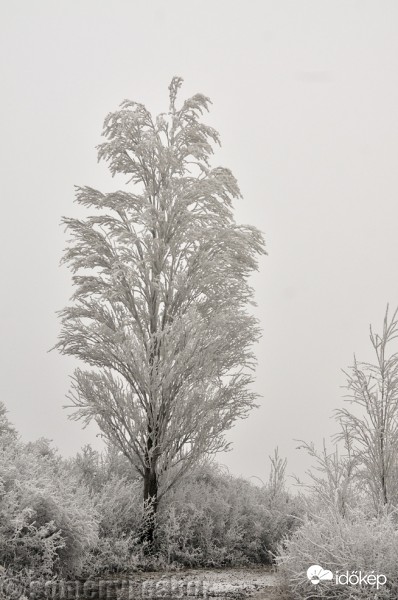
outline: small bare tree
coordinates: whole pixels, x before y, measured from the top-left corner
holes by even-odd
[[[314,468],[305,471],[310,483],[302,483],[296,476],[295,478],[298,485],[310,492],[310,496],[303,496],[303,500],[307,504],[308,512],[312,512],[312,506],[315,500],[315,513],[319,510],[327,510],[345,517],[348,509],[353,504],[354,492],[357,470],[356,461],[354,457],[350,438],[346,430],[341,433],[344,441],[344,449],[340,449],[336,446],[332,453],[327,449],[325,439],[321,451],[316,449],[314,443],[300,442],[298,449],[304,449],[314,461]]]
[[[144,499],[150,515],[146,538],[153,541],[154,518],[159,500],[186,470],[202,455],[224,450],[227,446],[223,433],[254,406],[255,395],[250,389],[255,361],[251,347],[261,334],[257,321],[247,310],[248,303],[253,303],[253,292],[248,283],[249,274],[257,268],[257,257],[264,252],[263,236],[255,227],[237,225],[233,219],[232,200],[241,196],[236,180],[228,169],[208,165],[214,143],[219,143],[218,132],[200,121],[210,102],[202,93],[189,98],[178,109],[176,99],[182,80],[175,77],[170,84],[170,111],[154,118],[142,104],[125,100],[121,109],[108,115],[104,125],[105,142],[99,146],[99,158],[108,161],[112,174],[127,175],[133,188],[105,194],[89,187],[77,188],[77,200],[82,206],[96,210],[96,214],[81,220],[69,218],[64,220],[71,237],[64,259],[74,274],[75,291],[72,304],[61,312],[62,330],[57,347],[61,353],[79,358],[95,369],[90,371],[76,370],[70,397],[75,410],[73,417],[87,423],[94,418],[105,437],[120,449],[143,479]]]
[[[268,488],[270,493],[270,497],[272,501],[280,498],[285,490],[286,481],[286,477],[287,459],[282,459],[279,454],[279,448],[275,447],[273,456],[269,456],[269,459],[271,466],[268,482]]]
[[[376,358],[376,363],[358,362],[354,356],[354,365],[346,372],[348,393],[345,399],[358,409],[357,413],[345,408],[336,411],[336,417],[350,437],[357,463],[361,465],[365,483],[369,486],[376,506],[391,503],[396,492],[396,475],[398,444],[398,352],[388,352],[392,342],[398,337],[398,308],[390,318],[387,305],[381,336],[370,327],[370,339]]]

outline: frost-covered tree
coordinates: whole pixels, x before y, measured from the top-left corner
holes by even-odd
[[[94,370],[76,370],[70,395],[74,409],[73,418],[96,421],[105,438],[120,449],[143,478],[144,499],[153,515],[160,499],[182,474],[203,454],[224,450],[227,446],[223,433],[254,406],[255,395],[250,389],[255,361],[251,346],[260,335],[257,321],[246,309],[253,301],[253,292],[248,283],[249,274],[257,268],[257,257],[264,252],[263,235],[254,227],[237,225],[233,218],[232,200],[240,197],[237,181],[227,168],[210,168],[209,159],[219,139],[218,133],[200,120],[210,101],[203,94],[195,94],[178,108],[176,102],[182,79],[174,77],[169,87],[170,110],[154,119],[142,103],[123,101],[121,109],[106,116],[103,133],[107,140],[99,146],[99,158],[108,162],[112,175],[126,175],[128,179],[125,189],[104,194],[90,187],[77,187],[77,203],[96,212],[84,219],[63,219],[71,238],[63,260],[72,270],[75,289],[72,304],[61,312],[62,329],[57,347],[61,353],[79,358]],[[148,540],[153,538],[153,521],[148,530]]]
[[[18,437],[17,433],[14,427],[9,420],[7,416],[8,411],[4,403],[0,401],[0,443],[1,447],[9,443],[10,439],[14,440]]]
[[[363,467],[364,479],[373,496],[376,506],[380,503],[389,504],[397,494],[398,421],[398,352],[390,350],[392,342],[398,337],[398,308],[390,318],[388,306],[384,318],[382,334],[377,334],[370,327],[370,340],[375,356],[375,363],[358,362],[354,356],[354,364],[347,373],[347,400],[358,410],[340,409],[335,413],[342,426],[342,435],[349,435],[353,448],[353,454],[357,463]]]

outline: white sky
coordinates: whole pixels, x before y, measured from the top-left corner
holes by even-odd
[[[206,121],[220,131],[223,145],[214,162],[233,169],[245,198],[235,207],[238,221],[257,225],[266,235],[269,256],[262,261],[260,273],[253,278],[264,335],[258,350],[257,390],[262,394],[261,407],[229,434],[235,449],[219,459],[234,473],[267,478],[269,456],[277,444],[289,461],[289,471],[301,474],[309,462],[295,448],[297,438],[318,443],[333,432],[332,410],[342,404],[342,368],[351,363],[353,353],[368,359],[368,323],[380,326],[386,303],[398,305],[398,168],[398,3],[394,1],[339,0],[285,1],[178,0],[160,1],[1,1],[0,5],[1,233],[0,238],[1,286],[0,396],[24,439],[50,437],[64,454],[72,454],[88,441],[99,447],[94,428],[84,431],[62,409],[75,361],[47,351],[55,342],[59,327],[54,311],[64,307],[72,291],[69,272],[58,266],[65,240],[59,221],[62,215],[75,216],[73,185],[89,185],[108,192],[117,187],[103,163],[97,166],[95,145],[99,144],[103,118],[125,98],[142,101],[155,113],[168,109],[167,85],[174,74],[185,77],[181,98],[200,91],[211,97],[214,106]]]

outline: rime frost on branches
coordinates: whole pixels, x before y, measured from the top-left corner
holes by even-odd
[[[250,389],[255,361],[251,347],[260,334],[256,319],[248,313],[247,306],[254,301],[247,277],[257,268],[257,256],[264,253],[263,235],[254,227],[237,225],[233,219],[232,200],[241,197],[237,183],[229,169],[209,166],[213,145],[219,143],[219,134],[200,120],[211,100],[199,93],[189,98],[178,108],[176,102],[182,80],[175,77],[170,84],[170,111],[154,118],[142,104],[125,100],[119,110],[106,116],[103,133],[107,140],[99,146],[98,158],[107,161],[112,174],[126,174],[130,187],[106,194],[89,187],[77,187],[76,200],[83,206],[94,210],[94,214],[83,219],[63,219],[71,238],[63,260],[72,270],[75,289],[71,304],[61,312],[62,330],[57,347],[63,354],[76,356],[94,370],[76,370],[70,395],[76,419],[95,420],[106,438],[117,445],[144,479],[144,498],[155,506],[165,492],[201,455],[222,450],[227,446],[223,433],[254,406],[255,395]]]

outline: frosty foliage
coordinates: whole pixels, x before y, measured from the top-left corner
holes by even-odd
[[[359,466],[359,474],[363,486],[367,487],[377,509],[380,503],[394,505],[398,500],[397,472],[398,446],[398,353],[391,348],[398,336],[398,308],[391,317],[387,306],[381,334],[376,333],[370,327],[370,339],[375,358],[375,363],[359,362],[354,356],[354,364],[347,373],[347,400],[352,406],[336,411],[336,415],[341,425],[341,429],[351,440],[353,454]]]
[[[237,225],[233,219],[232,200],[241,197],[236,180],[229,169],[209,166],[214,144],[219,144],[218,132],[201,121],[211,102],[203,94],[197,94],[177,107],[177,96],[183,80],[176,77],[171,81],[169,112],[154,118],[142,104],[124,100],[121,109],[106,116],[103,134],[107,140],[99,146],[98,158],[106,160],[113,175],[127,175],[129,184],[125,189],[105,194],[90,187],[77,187],[76,202],[95,212],[83,219],[64,218],[70,237],[63,261],[72,269],[75,290],[71,304],[61,312],[62,329],[57,347],[63,354],[75,356],[95,370],[76,369],[70,397],[74,410],[73,417],[87,423],[94,418],[107,439],[122,452],[145,481],[144,496],[157,502],[200,456],[225,449],[227,445],[223,435],[238,418],[245,417],[254,405],[255,395],[250,389],[255,360],[251,347],[261,334],[256,320],[246,309],[254,301],[247,277],[257,268],[257,256],[264,253],[263,236],[255,227]]]
[[[172,488],[159,509],[157,530],[153,549],[150,555],[146,554],[141,539],[145,518],[139,481],[110,474],[108,480],[103,480],[102,486],[94,491],[92,496],[99,518],[100,537],[97,544],[86,554],[85,573],[90,576],[108,573],[125,573],[140,569],[176,568],[183,566],[230,566],[253,563],[270,563],[280,539],[297,526],[298,504],[284,489],[281,480],[277,489],[269,484],[259,487],[248,481],[230,475],[214,463],[205,462],[195,468]],[[99,466],[106,472],[107,457],[97,456]]]
[[[45,438],[24,445],[8,421],[4,407],[0,405],[2,427],[0,433],[0,582],[2,597],[19,599],[32,581],[44,581],[55,578],[94,578],[108,575],[127,574],[140,570],[176,569],[185,566],[229,566],[270,562],[281,539],[295,529],[301,515],[299,503],[285,490],[285,463],[277,453],[271,458],[269,483],[259,486],[247,480],[234,477],[215,463],[204,460],[174,486],[159,507],[158,525],[151,553],[147,554],[142,537],[146,516],[142,499],[141,479],[131,468],[130,461],[111,445],[101,454],[87,445],[74,458],[63,459]]]
[[[281,489],[275,497],[273,489],[268,485],[259,487],[246,480],[231,476],[215,464],[204,464],[184,479],[184,484],[175,489],[168,499],[167,505],[161,513],[160,518],[159,542],[167,554],[168,561],[174,561],[189,566],[221,566],[254,563],[268,563],[272,561],[272,554],[279,540],[295,526],[295,515],[297,507],[291,497]]]
[[[342,452],[337,446],[333,452],[329,451],[324,440],[322,450],[318,452],[313,443],[302,442],[298,449],[304,449],[313,460],[314,464],[313,468],[307,471],[307,478],[310,482],[303,485],[297,477],[296,482],[309,493],[301,496],[301,500],[306,509],[307,514],[316,514],[326,507],[337,512],[344,517],[348,509],[360,504],[364,505],[366,496],[358,485],[358,460],[353,456],[350,436],[345,435],[345,445]]]
[[[87,549],[97,538],[98,530],[96,513],[88,493],[71,474],[66,464],[51,447],[48,441],[39,439],[36,443],[22,444],[12,427],[6,428],[2,426],[0,436],[0,563],[9,579],[19,575],[21,584],[30,578],[50,578],[56,574],[62,575],[77,574],[83,563],[83,556]],[[3,407],[1,404],[2,423],[5,424]]]
[[[297,600],[320,599],[337,599],[341,600],[358,599],[367,600],[376,597],[380,600],[395,600],[398,596],[398,535],[396,518],[384,511],[378,515],[370,516],[359,509],[352,510],[345,518],[335,510],[325,508],[322,512],[307,518],[302,526],[280,546],[277,561],[279,574],[283,582],[286,598]],[[388,583],[377,596],[367,587],[340,586],[332,584],[319,585],[315,588],[309,584],[306,574],[308,567],[314,564],[321,564],[323,568],[336,572],[358,571],[383,574],[387,577]]]
[[[398,334],[398,310],[391,317],[387,307],[381,335],[370,329],[370,339],[375,358],[374,364],[354,360],[354,364],[347,372],[347,407],[336,411],[336,419],[340,429],[335,439],[343,444],[333,452],[328,451],[325,443],[320,452],[311,443],[300,444],[314,460],[314,468],[307,473],[306,493],[301,495],[301,503],[304,510],[303,524],[279,545],[276,559],[285,597],[294,600],[303,600],[309,598],[364,599],[395,600],[398,596],[398,494],[397,475],[398,439],[398,353],[392,349]],[[307,568],[314,564],[321,564],[323,568],[336,572],[356,571],[381,573],[387,577],[387,583],[374,597],[374,591],[365,586],[318,585],[312,589],[306,576]]]

